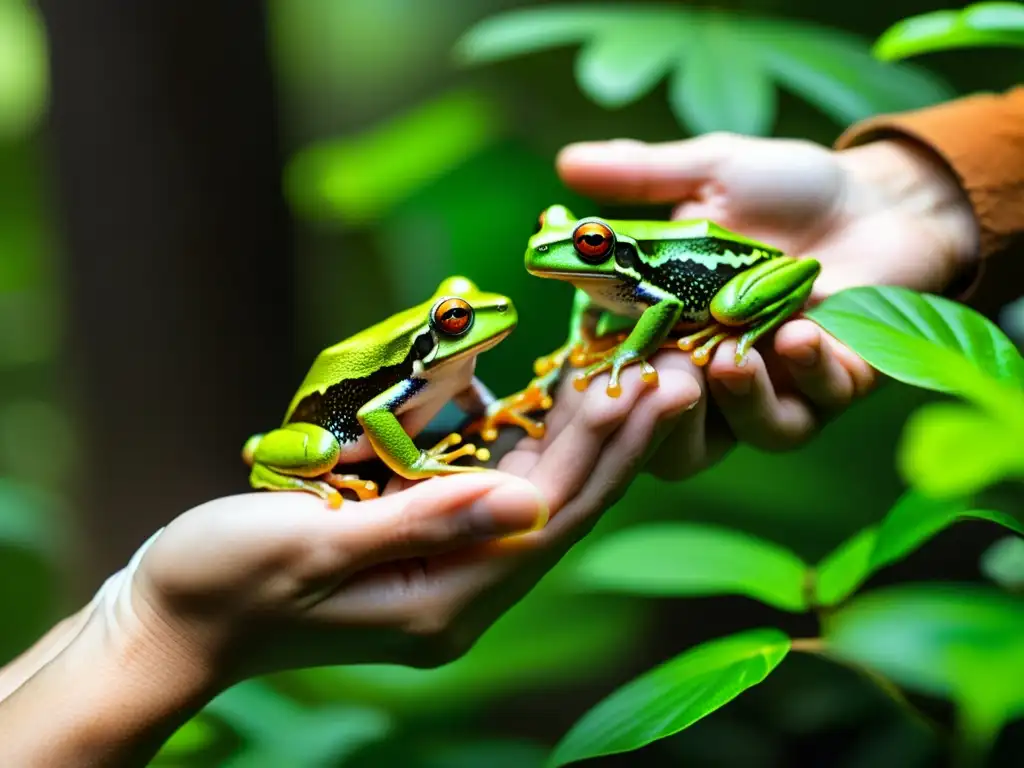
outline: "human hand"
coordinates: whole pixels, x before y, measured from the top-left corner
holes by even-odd
[[[589,527],[634,477],[654,441],[656,426],[675,419],[696,423],[703,409],[699,377],[685,354],[664,353],[662,384],[655,392],[643,386],[635,373],[623,381],[623,396],[612,400],[598,387],[585,394],[564,385],[542,440],[523,439],[497,463],[498,471],[441,477],[413,484],[396,477],[378,500],[348,501],[337,511],[328,511],[319,499],[302,493],[252,493],[215,500],[180,515],[141,549],[126,569],[110,578],[97,598],[104,621],[160,659],[191,659],[208,670],[214,685],[282,669],[333,664],[392,662],[426,667],[449,661],[464,652],[491,622],[527,591]],[[550,510],[551,521],[536,532],[512,538],[496,537],[542,525]]]
[[[970,205],[954,177],[928,150],[906,141],[884,140],[837,152],[806,141],[711,134],[694,139],[657,145],[625,140],[569,145],[559,155],[557,166],[562,179],[576,190],[599,199],[631,203],[674,204],[673,218],[704,218],[777,247],[794,256],[813,256],[823,264],[810,304],[842,289],[863,285],[898,285],[941,294],[976,266],[977,227]],[[734,365],[734,341],[721,344],[707,368],[709,389],[736,439],[766,449],[788,449],[802,444],[822,425],[875,385],[878,372],[807,319],[794,319],[784,323],[761,349],[752,351],[743,369]],[[660,477],[678,478],[690,471],[689,464],[677,465],[671,458],[673,438],[651,466]]]
[[[349,502],[334,512],[313,496],[295,492],[251,493],[219,499],[185,512],[143,545],[125,568],[107,580],[90,605],[58,627],[6,671],[9,696],[0,699],[0,729],[7,753],[17,764],[138,765],[149,759],[170,734],[217,693],[241,678],[297,667],[373,662],[433,667],[461,656],[493,621],[526,594],[622,493],[669,430],[692,436],[691,461],[704,464],[702,377],[684,353],[666,350],[655,357],[661,377],[657,390],[643,385],[635,368],[623,373],[621,397],[609,399],[599,386],[581,394],[564,381],[542,439],[521,438],[498,462],[499,471],[440,477],[413,484],[395,478],[379,499]],[[496,538],[541,523],[549,510],[551,519],[541,528],[518,536]]]

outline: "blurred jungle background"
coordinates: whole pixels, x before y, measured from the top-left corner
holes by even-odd
[[[521,315],[519,330],[480,361],[479,374],[494,390],[511,391],[527,383],[533,358],[561,341],[569,311],[567,286],[529,277],[522,268],[523,246],[541,208],[561,201],[579,214],[662,216],[668,211],[612,209],[563,189],[552,168],[556,150],[570,141],[622,137],[658,142],[721,129],[832,142],[847,124],[874,113],[913,108],[968,92],[1004,90],[1024,77],[1024,58],[1010,49],[965,50],[919,57],[912,65],[885,65],[870,58],[871,41],[900,18],[939,7],[931,0],[825,3],[818,0],[722,0],[709,24],[699,3],[662,2],[642,6],[694,11],[695,24],[601,24],[589,65],[577,64],[580,37],[538,32],[520,56],[468,62],[463,37],[476,24],[506,11],[555,4],[517,0],[271,0],[266,3],[81,0],[0,0],[0,658],[4,663],[87,597],[158,527],[202,500],[248,489],[238,450],[247,435],[276,421],[317,350],[423,297],[445,276],[458,272],[514,298]],[[646,599],[572,592],[559,577],[589,545],[621,527],[655,519],[707,522],[764,537],[814,563],[858,529],[879,520],[905,490],[894,467],[894,447],[908,413],[930,396],[893,384],[854,408],[805,449],[777,456],[739,448],[711,472],[672,486],[641,476],[593,534],[462,660],[434,671],[381,667],[315,669],[246,684],[224,696],[159,759],[167,765],[535,766],[586,710],[622,683],[691,645],[747,627],[775,625],[799,634],[803,621],[744,597]],[[675,737],[594,765],[906,767],[936,764],[936,739],[857,673],[801,656],[740,699]],[[941,579],[980,581],[979,556],[1001,533],[969,521],[941,533],[917,553],[871,582]],[[758,70],[741,19],[771,19]],[[1003,731],[997,752],[1012,765],[1024,738],[1019,723]],[[677,83],[656,60],[671,49],[686,74]],[[631,82],[614,75],[645,55],[655,62]],[[591,12],[592,5],[564,2],[565,14]],[[948,714],[941,701],[925,701],[939,721]],[[619,0],[619,14],[641,7]]]

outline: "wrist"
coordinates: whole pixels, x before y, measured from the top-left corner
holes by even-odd
[[[0,741],[5,764],[104,765],[144,765],[173,732],[197,712],[220,690],[210,667],[177,638],[138,614],[131,604],[131,569],[125,569],[109,579],[91,604],[88,618],[69,642],[0,705]]]
[[[890,210],[899,210],[927,232],[936,244],[935,257],[945,262],[937,267],[954,276],[948,293],[954,293],[975,281],[980,271],[980,230],[974,210],[969,198],[956,176],[939,155],[926,146],[909,138],[894,137],[879,139],[839,151],[836,155],[850,182],[849,201],[855,216]]]

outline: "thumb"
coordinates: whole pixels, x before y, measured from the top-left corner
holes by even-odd
[[[556,168],[563,181],[578,192],[599,198],[656,204],[673,203],[697,196],[702,185],[711,180],[719,163],[725,158],[729,138],[712,134],[687,140],[653,144],[625,139],[597,142],[576,143],[566,146],[557,157]]]

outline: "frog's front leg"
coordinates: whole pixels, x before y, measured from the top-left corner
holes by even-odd
[[[575,289],[569,324],[569,329],[566,342],[550,353],[536,359],[534,363],[534,374],[539,379],[554,370],[560,369],[565,361],[586,354],[596,325],[602,311],[592,301],[587,293],[579,288]]]
[[[341,448],[334,434],[314,424],[295,422],[261,435],[255,435],[247,441],[242,451],[243,459],[251,468],[250,485],[256,489],[305,491],[314,494],[327,501],[332,508],[338,508],[342,502],[340,490],[352,490],[360,500],[377,497],[378,489],[374,482],[362,480],[354,475],[337,475],[332,472],[339,460]]]
[[[617,397],[622,393],[619,378],[622,369],[632,364],[640,364],[642,368],[642,380],[649,385],[656,385],[658,380],[657,370],[646,360],[658,350],[679,319],[682,309],[681,303],[673,300],[664,300],[646,309],[625,340],[601,360],[589,366],[575,376],[573,382],[577,390],[584,391],[594,377],[608,370],[612,373],[606,389],[608,396]]]
[[[791,257],[779,257],[736,275],[717,292],[710,304],[710,313],[715,322],[698,332],[682,338],[678,342],[679,348],[685,351],[693,350],[692,359],[698,365],[705,365],[718,345],[727,338],[738,336],[735,354],[735,365],[743,367],[750,349],[759,338],[801,309],[810,295],[814,281],[820,272],[820,263],[813,259],[798,259]],[[746,327],[741,334],[735,329]]]
[[[357,413],[357,418],[376,453],[393,472],[407,479],[421,479],[440,474],[480,471],[487,471],[484,467],[455,466],[450,463],[465,456],[475,455],[480,462],[489,460],[489,452],[468,443],[453,451],[447,449],[462,442],[461,436],[453,433],[429,450],[422,450],[416,446],[395,415],[395,410],[414,395],[413,382],[406,380],[395,385],[368,402]]]

